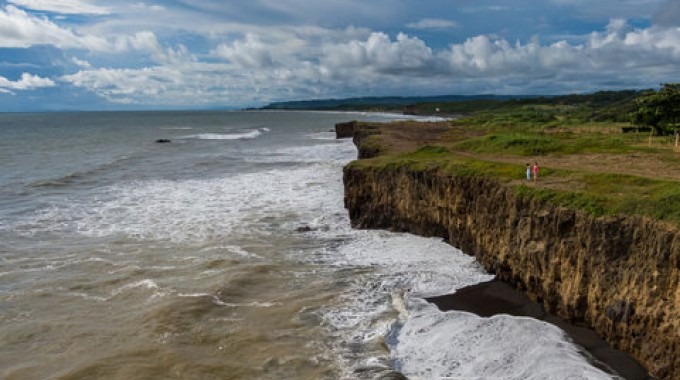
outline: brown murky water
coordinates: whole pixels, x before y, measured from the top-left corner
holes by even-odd
[[[382,115],[272,112],[163,112],[155,113],[106,113],[0,116],[0,150],[0,302],[0,379],[381,379],[449,376],[486,378],[508,373],[509,378],[560,378],[559,373],[596,379],[612,377],[591,366],[561,332],[536,321],[508,318],[486,320],[463,313],[442,313],[422,300],[427,296],[449,293],[461,287],[490,279],[471,258],[438,240],[385,232],[351,230],[343,205],[342,166],[357,155],[350,141],[337,141],[329,130],[334,123],[354,118],[381,119]],[[171,144],[154,144],[159,137],[172,139]]]

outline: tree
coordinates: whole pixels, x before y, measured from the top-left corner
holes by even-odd
[[[680,121],[680,82],[673,84],[663,84],[661,89],[658,91],[651,90],[642,92],[636,99],[637,110],[632,113],[632,123],[639,125],[643,125],[652,127],[657,135],[664,135],[666,131],[672,129],[677,133],[677,128]]]

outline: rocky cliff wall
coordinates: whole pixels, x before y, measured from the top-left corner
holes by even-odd
[[[336,139],[348,138],[352,138],[357,128],[358,122],[356,121],[352,121],[348,122],[339,123],[335,124]]]
[[[466,253],[473,255],[491,272],[501,279],[524,291],[530,298],[544,306],[546,310],[573,322],[590,326],[613,346],[634,356],[654,375],[664,379],[680,379],[680,240],[677,227],[645,218],[617,216],[595,217],[585,212],[563,208],[518,195],[509,187],[487,178],[453,176],[434,169],[418,170],[402,167],[379,168],[368,165],[349,165],[344,169],[345,203],[354,227],[387,229],[443,238]]]

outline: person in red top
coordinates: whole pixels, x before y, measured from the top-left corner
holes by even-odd
[[[534,182],[536,182],[538,177],[539,171],[539,167],[537,162],[535,162],[533,168],[533,176]]]

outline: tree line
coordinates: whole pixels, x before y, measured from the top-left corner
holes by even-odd
[[[663,84],[659,90],[650,90],[644,91],[637,96],[635,100],[637,108],[631,115],[631,120],[633,124],[641,126],[647,126],[653,128],[657,135],[666,135],[672,133],[677,133],[678,125],[680,122],[680,83],[674,83],[672,84]]]

